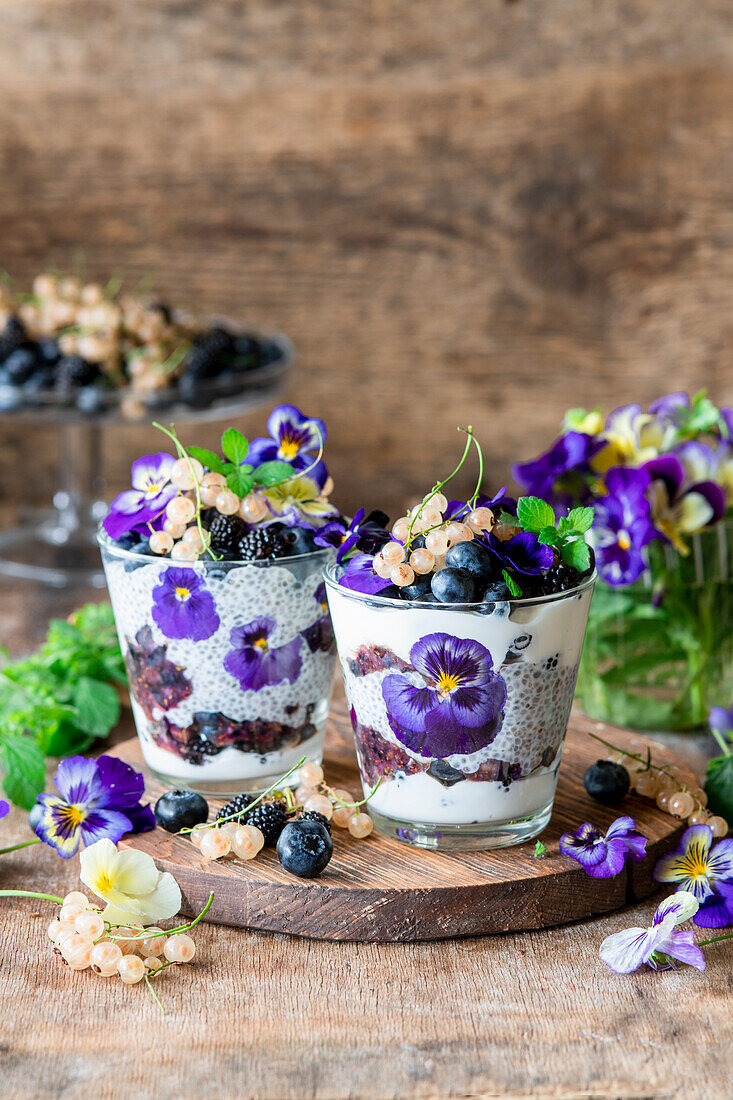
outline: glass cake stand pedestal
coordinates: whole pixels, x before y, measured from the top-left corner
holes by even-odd
[[[268,334],[266,338],[278,348],[280,355],[265,366],[232,379],[214,380],[197,389],[191,401],[184,401],[170,392],[161,391],[141,397],[127,389],[114,390],[105,396],[105,406],[90,415],[62,404],[54,393],[35,395],[33,403],[2,414],[7,422],[54,427],[59,434],[58,483],[50,508],[32,511],[16,525],[0,530],[0,576],[31,581],[61,589],[73,586],[106,586],[95,533],[106,508],[102,470],[102,432],[106,429],[150,423],[158,419],[179,424],[235,418],[271,402],[284,386],[294,358],[293,348],[285,336]]]

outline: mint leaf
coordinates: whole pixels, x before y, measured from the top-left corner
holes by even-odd
[[[733,755],[727,755],[712,760],[709,764],[704,788],[708,798],[708,808],[715,814],[722,816],[728,821],[733,821]]]
[[[45,767],[43,751],[30,736],[14,735],[5,738],[0,745],[0,761],[6,772],[3,782],[3,789],[13,803],[25,809],[30,810],[45,786]]]
[[[590,553],[589,548],[583,539],[580,538],[564,544],[561,549],[561,558],[564,563],[582,573],[586,571],[590,565]]]
[[[569,535],[580,535],[586,533],[592,526],[594,515],[594,509],[591,507],[580,507],[572,509],[569,513],[567,517],[562,518],[559,523],[559,530],[563,533]]]
[[[538,535],[539,542],[545,545],[552,546],[558,546],[562,543],[562,538],[558,531],[555,527],[546,527],[541,530]]]
[[[72,702],[75,708],[75,725],[85,733],[97,737],[106,737],[119,718],[120,705],[117,693],[111,685],[102,681],[83,676],[78,680],[72,695]]]
[[[498,518],[497,522],[503,525],[510,526],[519,526],[517,517],[503,511]]]
[[[210,470],[223,475],[225,471],[225,463],[217,454],[210,450],[203,448],[193,446],[189,448],[189,454],[200,462]]]
[[[507,570],[503,570],[502,573],[503,578],[511,594],[515,598],[520,598],[522,595],[522,590],[521,588]]]
[[[249,443],[242,433],[233,428],[229,428],[224,433],[222,437],[222,450],[224,455],[234,464],[239,465],[245,461],[249,448]]]
[[[270,486],[283,482],[293,477],[295,471],[289,463],[273,460],[262,464],[256,468],[253,475],[255,485]]]
[[[254,484],[252,475],[239,467],[229,468],[226,477],[227,487],[239,497],[244,497],[250,493]]]
[[[542,841],[538,840],[535,845],[534,858],[539,858],[543,857],[546,853],[548,849],[546,845]]]
[[[552,507],[540,498],[532,497],[523,497],[518,499],[517,508],[517,516],[520,524],[524,530],[537,534],[546,527],[555,527],[555,516]]]

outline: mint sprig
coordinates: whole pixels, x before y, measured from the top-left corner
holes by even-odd
[[[540,542],[557,550],[563,563],[583,574],[590,566],[590,551],[585,538],[593,523],[594,511],[592,507],[581,506],[573,509],[565,516],[556,519],[553,508],[545,501],[536,497],[520,497],[517,503],[517,516],[504,513],[500,516],[500,522],[535,534]]]
[[[221,445],[223,457],[208,449],[194,446],[188,447],[188,453],[210,470],[225,476],[227,487],[239,497],[245,497],[256,488],[270,488],[289,480],[298,475],[291,464],[277,460],[270,460],[255,466],[248,464],[246,460],[250,445],[246,437],[236,429],[230,427],[222,435]]]

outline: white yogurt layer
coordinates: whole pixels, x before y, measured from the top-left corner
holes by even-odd
[[[556,783],[556,770],[512,782],[508,787],[498,782],[460,781],[447,788],[425,772],[407,775],[398,772],[394,778],[382,783],[367,804],[384,816],[409,823],[462,824],[505,822],[533,815],[545,809],[553,801]]]

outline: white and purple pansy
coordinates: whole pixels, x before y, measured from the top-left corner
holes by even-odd
[[[592,878],[612,878],[621,871],[627,858],[631,858],[635,862],[642,860],[646,853],[647,839],[637,830],[635,821],[630,817],[622,817],[615,820],[605,833],[589,822],[582,824],[575,833],[567,833],[560,836],[559,845],[561,853],[576,860]]]
[[[170,639],[186,639],[194,641],[202,641],[211,637],[219,629],[220,621],[213,596],[206,588],[203,580],[193,568],[172,567],[163,571],[159,577],[159,582],[153,590],[152,618],[163,634]]]
[[[646,463],[644,468],[649,474],[651,482],[648,492],[652,516],[656,527],[677,549],[686,550],[679,535],[693,533],[720,520],[726,511],[726,494],[720,486],[709,480],[698,481],[688,485],[682,461],[674,454],[664,454]]]
[[[469,755],[489,745],[501,728],[507,694],[505,681],[494,669],[490,651],[477,641],[438,632],[420,638],[410,649],[410,661],[423,682],[417,687],[405,674],[390,674],[382,681],[382,693],[391,727],[399,742],[410,751],[426,758],[444,758],[454,755]]]
[[[270,638],[277,625],[275,619],[269,616],[262,616],[249,623],[232,629],[230,636],[231,649],[224,659],[224,667],[239,683],[243,691],[260,690],[267,686],[279,684],[286,680],[293,684],[299,676],[302,666],[301,648],[303,639],[299,634],[281,646],[270,646]]]
[[[311,467],[310,475],[321,490],[326,481],[328,474],[324,463],[320,461],[313,465],[314,457],[325,443],[327,432],[324,422],[320,419],[307,417],[294,405],[283,404],[274,408],[265,425],[270,437],[260,437],[251,441],[245,462],[253,466],[272,461],[288,462],[296,473]]]
[[[658,536],[651,521],[650,507],[646,492],[650,484],[650,477],[647,471],[630,467],[614,467],[608,471],[605,480],[608,493],[596,503],[593,528],[595,537],[596,559],[600,576],[609,584],[616,586],[633,583],[641,576],[647,566],[642,550]]]
[[[694,895],[701,905],[695,917],[695,923],[702,927],[718,928],[733,923],[733,839],[721,840],[713,846],[713,832],[709,825],[702,823],[690,827],[684,832],[676,849],[661,857],[655,865],[653,876],[656,881],[664,883],[678,883],[677,891],[687,891]]]
[[[599,950],[600,959],[617,974],[630,974],[645,964],[657,971],[675,969],[675,960],[688,964],[701,971],[705,969],[705,960],[702,950],[695,944],[693,931],[676,931],[677,925],[695,916],[699,904],[693,893],[679,892],[665,899],[656,909],[651,928],[633,927],[608,936],[602,943]]]
[[[149,525],[161,522],[166,504],[179,492],[170,482],[170,472],[176,460],[169,454],[161,452],[155,454],[143,456],[132,464],[132,489],[124,491],[114,499],[103,521],[104,530],[111,539],[118,539],[132,530],[143,530]]]
[[[314,530],[318,529],[339,515],[338,509],[321,495],[321,486],[308,474],[279,483],[262,491],[262,495],[275,519],[289,526],[299,526]]]

